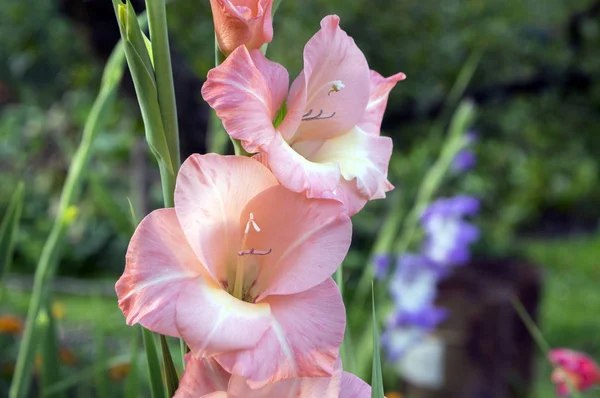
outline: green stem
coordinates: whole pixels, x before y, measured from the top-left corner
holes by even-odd
[[[547,361],[549,361],[549,356],[551,348],[545,339],[541,331],[531,317],[519,298],[515,294],[511,298],[511,303],[516,312],[538,347],[543,353]],[[568,378],[565,378],[567,386],[571,395],[576,398],[580,398],[581,396],[576,388]],[[553,367],[554,364],[550,363]]]
[[[26,396],[30,385],[34,355],[36,350],[35,322],[41,307],[47,296],[48,285],[54,275],[58,258],[66,228],[74,218],[75,210],[70,207],[76,200],[80,190],[83,173],[87,166],[91,151],[93,139],[102,126],[109,111],[112,107],[123,72],[124,56],[123,47],[120,43],[113,51],[106,67],[100,92],[94,103],[84,127],[82,139],[71,163],[65,184],[62,191],[56,218],[42,251],[35,273],[33,290],[28,310],[25,328],[17,359],[14,376],[9,393],[10,398],[20,398]]]
[[[169,44],[166,11],[166,5],[164,0],[146,0],[146,4],[152,49],[152,55],[156,79],[158,99],[164,130],[173,170],[178,170],[180,164],[179,141],[177,111],[173,78]]]

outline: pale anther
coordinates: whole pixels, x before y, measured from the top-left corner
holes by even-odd
[[[260,232],[261,231],[259,227],[254,220],[254,216],[253,213],[250,213],[248,222],[247,223],[245,229],[245,234],[248,234],[250,229],[250,225],[256,232]]]
[[[331,90],[328,93],[329,96],[332,92],[338,92],[342,89],[346,87],[345,86],[341,80],[337,80],[332,82]]]

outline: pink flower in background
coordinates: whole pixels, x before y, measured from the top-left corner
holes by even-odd
[[[387,180],[388,165],[392,151],[392,139],[380,136],[380,127],[389,92],[405,75],[401,73],[385,78],[369,69],[366,59],[350,37],[340,28],[338,16],[328,16],[321,21],[321,30],[310,39],[304,50],[304,68],[288,90],[289,77],[284,67],[268,60],[258,51],[250,51],[242,47],[234,51],[222,65],[210,71],[202,90],[203,97],[216,111],[228,133],[241,142],[247,152],[266,152],[266,162],[281,184],[294,192],[304,192],[310,198],[336,198],[344,203],[349,214],[355,214],[371,199],[384,198],[386,192],[394,188]]]
[[[342,372],[341,361],[340,357],[336,362],[332,377],[298,378],[285,380],[266,385],[257,389],[251,389],[247,380],[242,377],[228,373],[215,361],[211,359],[195,358],[188,354],[186,369],[180,381],[179,388],[173,398],[198,398],[202,397],[219,398],[371,398],[371,387],[359,378],[347,372]]]
[[[560,396],[569,396],[569,386],[579,391],[585,391],[600,382],[600,370],[596,362],[585,354],[567,349],[552,349],[549,355],[549,359],[556,368],[552,374],[551,379],[557,386],[557,394]]]
[[[239,46],[245,46],[250,49],[258,49],[265,43],[270,43],[273,37],[272,16],[273,0],[210,0],[213,16],[215,30],[217,39],[219,46],[223,53],[229,54]]]
[[[265,166],[250,158],[210,154],[193,155],[184,162],[177,178],[174,208],[155,210],[140,223],[128,246],[125,272],[116,285],[119,304],[129,325],[137,323],[160,334],[183,338],[196,357],[211,357],[230,373],[234,373],[250,380],[254,387],[286,378],[331,376],[345,329],[345,310],[338,288],[330,277],[345,257],[351,241],[351,223],[341,204],[335,201],[311,199],[283,188]]]

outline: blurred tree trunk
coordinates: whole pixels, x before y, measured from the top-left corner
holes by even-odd
[[[405,391],[410,398],[526,398],[532,382],[536,347],[526,328],[511,304],[511,298],[517,295],[534,320],[537,316],[540,297],[541,275],[536,267],[518,261],[480,261],[456,269],[453,275],[439,285],[438,305],[450,309],[450,317],[431,338],[427,339],[405,357],[407,367],[422,363],[429,373],[438,373],[439,377],[420,380],[405,374]]]

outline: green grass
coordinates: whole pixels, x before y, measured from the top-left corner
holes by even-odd
[[[585,352],[600,362],[600,236],[576,236],[568,239],[550,240],[536,240],[525,243],[527,257],[545,269],[545,275],[543,297],[539,323],[545,339],[553,347],[565,347]],[[549,380],[551,368],[540,355],[537,380],[533,397],[538,398],[554,397],[554,390]],[[582,396],[595,397],[600,395],[599,390],[595,389]]]

